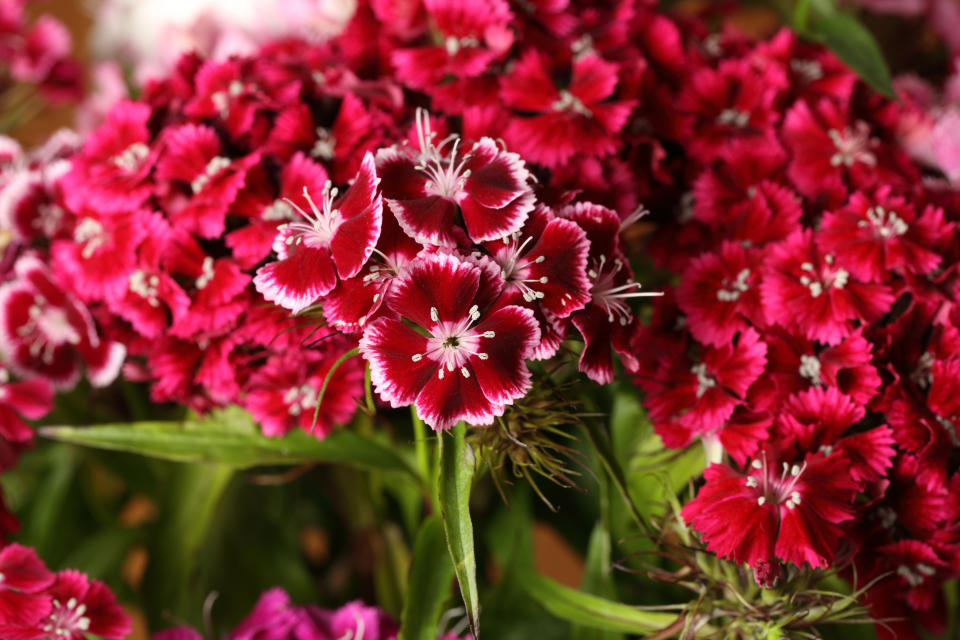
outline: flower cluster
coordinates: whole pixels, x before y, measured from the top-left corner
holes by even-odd
[[[943,180],[927,180],[899,143],[899,107],[865,90],[833,58],[784,32],[756,45],[732,33],[711,38],[705,58],[692,65],[677,99],[683,124],[674,139],[686,153],[676,217],[654,232],[649,246],[658,263],[680,275],[679,284],[656,304],[653,319],[631,339],[640,361],[633,373],[655,428],[667,446],[679,448],[699,439],[707,452],[706,482],[682,514],[716,554],[752,566],[760,583],[770,586],[784,573],[783,563],[816,568],[838,567],[861,583],[884,576],[866,596],[875,617],[921,619],[934,630],[942,621],[941,583],[960,574],[960,505],[955,498],[960,476],[956,469],[959,368],[955,347],[960,323],[957,307],[957,200]],[[897,637],[914,637],[910,622],[889,622]]]
[[[295,605],[291,603],[289,595],[280,588],[274,588],[264,593],[244,620],[225,636],[225,640],[340,640],[344,638],[354,638],[358,640],[397,640],[398,626],[385,612],[357,601],[349,603],[335,610],[325,609],[315,605]],[[202,640],[203,636],[194,630],[184,626],[153,634],[153,640]],[[462,640],[458,634],[451,632],[438,637],[438,640]]]
[[[0,586],[0,636],[28,640],[84,640],[91,634],[110,640],[121,640],[131,631],[131,621],[106,585],[70,568],[53,574],[38,557],[33,549],[16,544],[11,544],[0,550],[0,573],[4,577]]]
[[[0,8],[0,57],[3,61],[0,71],[0,94],[12,83],[19,83],[30,92],[37,88],[46,100],[59,102],[79,99],[82,94],[82,68],[71,56],[72,40],[68,29],[53,16],[45,14],[30,22],[26,10],[27,0],[6,0]],[[24,106],[17,99],[17,106]]]

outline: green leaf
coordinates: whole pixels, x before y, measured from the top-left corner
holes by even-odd
[[[890,72],[880,48],[870,31],[853,15],[839,11],[832,0],[809,0],[799,3],[793,16],[793,28],[801,35],[819,41],[827,47],[867,84],[876,91],[887,98],[896,99],[896,94],[892,84]]]
[[[236,407],[212,413],[203,419],[190,419],[180,422],[146,421],[142,422],[105,424],[88,427],[57,426],[40,428],[40,434],[51,439],[98,448],[130,452],[152,457],[180,462],[200,462],[222,464],[237,468],[245,468],[263,465],[294,465],[317,461],[350,464],[361,468],[415,473],[404,459],[389,447],[345,429],[336,430],[321,441],[297,429],[280,438],[269,438],[261,434],[250,415]]]
[[[595,526],[591,535],[587,550],[585,574],[580,588],[584,592],[615,600],[617,596],[611,569],[612,565],[611,561],[612,547],[609,532],[602,522],[598,522]],[[572,640],[623,640],[623,635],[613,631],[603,631],[590,627],[578,626],[573,629]]]
[[[475,466],[475,456],[465,439],[466,425],[461,422],[448,433],[440,435],[440,463],[438,493],[442,520],[448,547],[474,636],[478,638],[479,614],[479,600],[476,573],[476,562],[473,527],[469,507],[469,501]]]
[[[552,580],[537,574],[524,577],[524,584],[529,594],[552,614],[560,618],[579,625],[607,631],[648,635],[672,624],[677,621],[677,614],[643,610],[566,587]]]
[[[234,473],[231,468],[223,465],[180,465],[174,470],[163,501],[162,516],[150,549],[150,559],[144,584],[148,596],[149,612],[154,624],[159,624],[165,611],[177,617],[195,620],[198,612],[196,603],[202,600],[205,594],[195,592],[197,567],[200,559],[200,549],[217,522],[218,507]]]
[[[612,446],[609,435],[602,424],[594,420],[585,420],[585,429],[593,446],[609,476],[620,494],[626,507],[639,527],[645,532],[649,532],[649,527],[645,519],[638,510],[630,493],[626,477]]]
[[[425,520],[421,526],[415,542],[413,561],[407,586],[407,597],[403,608],[401,629],[398,640],[437,640],[437,625],[445,603],[450,598],[450,588],[454,573],[452,564],[446,560],[444,531],[440,519],[434,515]]]

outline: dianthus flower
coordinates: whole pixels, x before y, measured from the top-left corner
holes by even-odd
[[[427,114],[418,109],[416,127],[418,150],[407,147],[380,149],[377,153],[377,169],[382,179],[384,197],[403,230],[418,242],[445,247],[454,247],[462,241],[463,231],[455,223],[460,215],[470,241],[480,242],[498,239],[518,231],[534,206],[534,194],[528,183],[531,177],[520,155],[501,149],[493,139],[485,137],[460,150],[461,138],[454,133],[437,142]]]
[[[436,430],[447,429],[461,419],[476,424],[488,424],[516,399],[523,396],[531,386],[530,375],[525,362],[533,353],[540,339],[540,330],[531,310],[513,305],[490,308],[503,286],[496,269],[475,265],[451,255],[435,253],[424,255],[412,262],[393,285],[386,304],[409,324],[397,318],[381,318],[367,325],[360,343],[360,351],[369,364],[374,387],[382,399],[395,407],[413,404],[424,421]]]
[[[815,568],[828,567],[835,556],[842,531],[839,525],[853,518],[852,500],[856,487],[847,476],[845,461],[839,456],[808,455],[801,463],[783,463],[782,470],[776,469],[764,455],[756,459],[742,472],[721,464],[713,464],[704,471],[705,484],[694,499],[683,508],[683,517],[692,528],[702,534],[708,549],[723,557],[753,566],[776,558],[801,566],[806,563]]]
[[[316,204],[307,185],[303,190],[303,197],[310,211],[306,211],[293,201],[284,201],[304,220],[283,224],[273,245],[279,259],[260,268],[254,280],[255,285],[265,298],[298,313],[334,288],[339,279],[351,278],[359,272],[374,250],[382,224],[382,200],[377,188],[379,183],[372,154],[367,154],[359,172],[351,185],[342,195],[327,180],[320,191],[321,205]]]

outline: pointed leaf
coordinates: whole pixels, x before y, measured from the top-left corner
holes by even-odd
[[[615,600],[617,596],[612,571],[610,534],[602,522],[598,522],[594,528],[588,544],[586,560],[586,571],[580,588],[584,592]],[[612,631],[605,631],[590,627],[577,626],[572,630],[571,640],[623,640],[623,635]]]
[[[576,624],[608,631],[648,635],[677,622],[677,614],[644,610],[566,587],[550,579],[537,574],[524,577],[524,584],[529,594],[553,615]]]
[[[152,457],[181,462],[199,462],[223,464],[236,468],[245,468],[263,465],[296,465],[314,461],[352,464],[363,468],[414,473],[405,460],[389,447],[345,429],[336,430],[321,441],[297,429],[280,438],[269,438],[262,435],[248,414],[238,409],[212,413],[204,419],[190,419],[180,422],[145,421],[141,422],[104,424],[87,427],[56,426],[40,428],[41,435],[53,439],[98,448],[131,452]]]
[[[413,561],[407,587],[407,597],[403,609],[401,630],[397,640],[437,640],[437,625],[445,603],[449,600],[451,583],[454,576],[453,566],[447,559],[446,545],[442,523],[437,516],[430,516],[421,526],[415,541]]]
[[[473,527],[469,507],[470,494],[475,467],[474,454],[465,439],[466,425],[461,422],[447,433],[441,434],[440,441],[441,456],[438,491],[442,519],[448,547],[474,636],[478,638],[479,607]]]

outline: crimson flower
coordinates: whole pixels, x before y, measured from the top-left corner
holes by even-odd
[[[81,365],[85,365],[88,378],[93,386],[104,386],[115,380],[126,352],[122,344],[101,338],[88,309],[53,281],[43,263],[34,256],[24,255],[17,261],[15,268],[16,278],[0,286],[0,350],[13,370],[22,375],[36,375],[47,379],[58,389],[71,387],[80,377]]]
[[[49,614],[51,610],[51,603],[42,592],[54,582],[54,574],[46,568],[33,549],[16,544],[10,544],[0,551],[0,572],[3,576],[0,586],[0,625],[33,625]]]
[[[511,72],[500,78],[502,100],[517,112],[536,114],[531,117],[518,115],[511,120],[504,134],[509,144],[531,162],[554,168],[565,163],[578,153],[593,156],[608,156],[619,148],[621,132],[635,106],[634,101],[613,99],[619,79],[617,65],[591,54],[576,58],[566,71],[571,79],[566,86],[557,86],[553,80],[555,71],[546,55],[534,49],[529,49],[517,60]]]
[[[489,308],[503,287],[496,272],[443,253],[424,254],[412,262],[392,286],[387,305],[403,319],[382,317],[367,325],[360,343],[360,350],[370,366],[371,378],[380,397],[394,407],[415,405],[421,418],[436,430],[447,429],[462,419],[473,424],[488,424],[504,411],[505,405],[524,395],[531,386],[530,374],[525,362],[534,352],[540,339],[540,330],[531,310],[513,305]]]
[[[406,147],[380,149],[377,153],[377,167],[383,181],[384,197],[403,230],[418,242],[445,247],[456,247],[463,239],[463,233],[456,223],[460,213],[468,237],[475,242],[495,240],[518,231],[534,206],[534,195],[529,183],[531,176],[520,156],[501,149],[493,139],[485,137],[472,144],[466,152],[459,156],[461,138],[454,133],[435,143],[436,133],[431,130],[429,117],[422,109],[416,113],[417,152]]]
[[[917,275],[926,275],[940,265],[941,257],[933,250],[941,240],[950,234],[954,225],[945,222],[942,210],[929,207],[920,215],[904,198],[892,196],[889,187],[882,187],[871,197],[860,192],[854,193],[845,208],[824,214],[821,226],[820,241],[825,250],[844,257],[844,263],[854,277],[867,282],[881,282],[887,280],[891,271],[901,273],[907,272]]]
[[[382,226],[382,199],[377,189],[379,183],[372,154],[366,153],[359,171],[352,184],[341,196],[328,180],[323,187],[321,206],[317,206],[306,187],[303,196],[310,209],[309,213],[291,200],[286,201],[304,220],[282,225],[274,243],[274,248],[279,259],[260,268],[253,282],[266,299],[298,313],[335,288],[338,278],[345,279],[356,276],[373,252]]]
[[[723,464],[712,464],[703,472],[706,483],[682,511],[683,519],[704,538],[708,549],[737,563],[747,563],[752,566],[778,558],[799,566],[808,563],[815,568],[827,568],[834,559],[842,532],[840,524],[853,518],[852,500],[857,486],[848,478],[845,460],[839,456],[808,455],[802,464],[783,463],[780,473],[764,457],[754,459],[743,473]]]
[[[886,285],[860,282],[838,261],[836,255],[823,251],[811,229],[796,232],[783,242],[770,246],[767,271],[760,286],[764,310],[768,321],[799,332],[808,338],[830,345],[837,344],[855,328],[854,321],[873,322],[889,309],[895,299]]]

